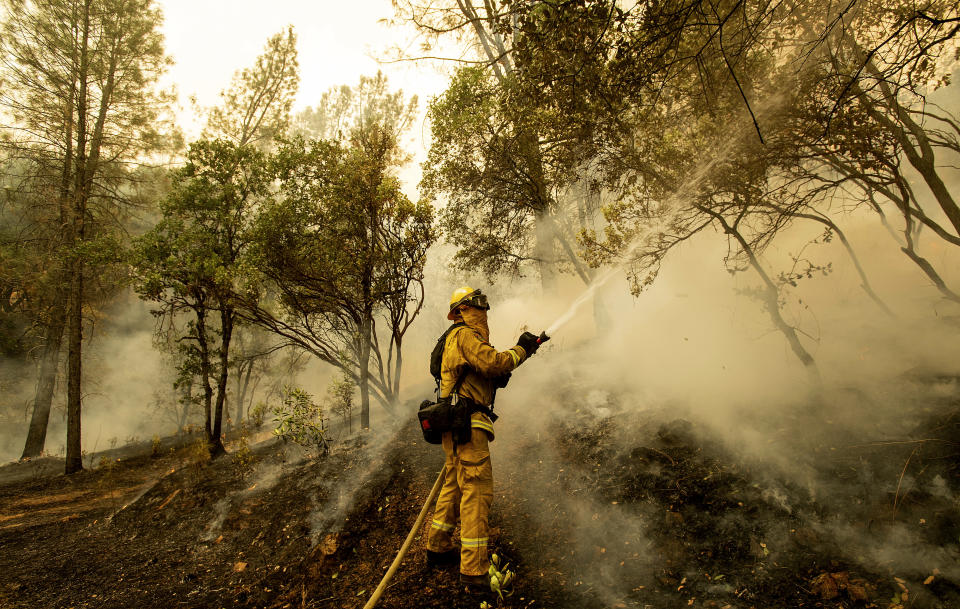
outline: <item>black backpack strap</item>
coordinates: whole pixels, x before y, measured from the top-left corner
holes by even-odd
[[[439,357],[435,363],[437,364],[436,370],[438,374],[434,377],[436,385],[435,392],[438,398],[440,394],[441,376],[440,372],[442,368],[442,355],[449,334],[457,328],[466,326],[465,322],[457,322],[448,327],[438,340],[437,344],[434,351],[431,356],[432,359]],[[454,393],[459,389],[462,379],[458,379],[458,383],[453,392]],[[433,373],[434,362],[432,361],[431,366],[431,373]]]
[[[471,369],[468,365],[464,365],[463,369],[458,378],[450,394],[451,395],[458,394],[458,393]]]

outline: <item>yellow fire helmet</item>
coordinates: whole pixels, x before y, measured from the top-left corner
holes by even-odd
[[[487,298],[479,289],[474,289],[468,286],[465,286],[457,289],[452,293],[447,318],[453,321],[456,317],[456,309],[461,305],[467,305],[486,310],[490,309]]]

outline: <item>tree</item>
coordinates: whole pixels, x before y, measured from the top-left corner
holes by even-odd
[[[270,147],[275,139],[285,132],[290,122],[290,114],[299,84],[299,66],[297,60],[296,37],[292,26],[288,26],[286,32],[279,32],[268,39],[263,53],[256,59],[255,64],[236,73],[229,88],[221,92],[222,104],[210,110],[204,136],[209,139],[224,138],[241,147],[250,144],[262,147]]]
[[[341,375],[341,377],[332,381],[328,387],[327,392],[327,400],[329,404],[331,412],[340,416],[342,420],[348,427],[348,433],[352,433],[352,418],[354,406],[354,397],[356,386],[352,379],[346,375]]]
[[[763,125],[774,112],[757,113],[755,101],[774,88],[769,75],[778,57],[772,52],[770,20],[783,15],[764,3],[667,3],[627,10],[608,2],[520,4],[511,4],[516,25],[513,52],[517,87],[527,92],[534,109],[548,115],[565,115],[573,128],[560,121],[562,129],[583,135],[584,145],[570,151],[579,166],[590,167],[591,190],[605,191],[613,201],[604,211],[605,226],[602,240],[595,231],[584,231],[585,254],[593,265],[621,262],[629,264],[634,294],[653,282],[662,263],[673,249],[704,231],[717,231],[727,237],[728,247],[723,261],[729,271],[753,270],[763,286],[756,292],[775,325],[815,380],[819,377],[811,354],[800,341],[797,329],[785,320],[781,311],[783,286],[762,260],[762,253],[793,218],[778,212],[772,158],[764,152]]]
[[[175,175],[175,188],[161,207],[162,221],[138,241],[134,258],[137,289],[141,297],[161,304],[158,315],[167,331],[176,327],[180,314],[189,313],[184,339],[189,342],[181,366],[181,382],[190,388],[194,375],[198,376],[202,390],[207,442],[212,456],[224,453],[221,434],[230,369],[238,363],[230,359],[232,341],[239,324],[237,305],[246,292],[255,291],[256,273],[246,265],[250,225],[257,207],[269,193],[271,177],[268,156],[275,137],[283,133],[290,121],[289,113],[299,82],[295,33],[292,27],[269,38],[263,53],[257,58],[253,67],[236,72],[230,87],[221,94],[223,103],[210,111],[206,133],[209,138],[191,144],[186,166]],[[252,360],[242,365],[252,372]],[[216,375],[216,394],[210,383]]]
[[[56,205],[46,201],[42,195],[26,185],[20,175],[28,168],[24,162],[11,161],[3,166],[3,200],[0,204],[0,321],[1,331],[0,349],[6,357],[24,362],[24,367],[9,365],[10,380],[5,383],[5,396],[18,395],[12,377],[22,378],[31,354],[38,360],[40,386],[35,394],[33,413],[22,458],[37,456],[42,452],[53,393],[58,359],[52,352],[59,354],[63,323],[58,317],[64,314],[63,308],[53,306],[58,287],[49,270],[57,261],[60,247]]]
[[[238,325],[235,330],[244,330],[236,333],[231,358],[231,365],[235,374],[235,394],[236,408],[233,425],[239,426],[244,417],[249,415],[259,385],[265,375],[271,373],[276,352],[282,348],[270,333],[257,326],[247,325]]]
[[[729,270],[753,269],[763,286],[757,293],[800,361],[809,369],[813,360],[779,310],[784,293],[796,279],[796,268],[778,274],[765,267],[763,252],[788,228],[813,221],[841,238],[856,267],[864,290],[882,307],[833,215],[852,179],[836,178],[837,171],[820,154],[858,170],[862,203],[876,207],[876,199],[891,196],[907,218],[903,249],[941,287],[926,260],[916,254],[910,238],[919,222],[943,236],[949,232],[916,204],[908,205],[909,183],[895,172],[906,146],[913,145],[917,172],[930,167],[936,150],[955,150],[955,119],[920,102],[923,90],[940,81],[953,53],[959,21],[954,4],[895,1],[830,8],[817,3],[668,2],[623,9],[615,3],[588,0],[574,3],[514,2],[486,10],[509,16],[516,87],[532,93],[533,109],[546,113],[564,110],[579,132],[590,136],[581,157],[595,169],[592,187],[609,198],[603,232],[585,231],[583,241],[592,264],[628,263],[635,293],[653,281],[665,257],[674,247],[709,229],[725,233],[729,246],[723,261]],[[953,206],[932,175],[924,178],[948,219]],[[801,128],[795,107],[817,117]],[[459,26],[448,19],[445,29]]]
[[[307,108],[294,118],[293,133],[307,139],[321,139],[333,141],[346,141],[355,133],[378,127],[393,135],[398,140],[388,163],[396,167],[407,162],[409,158],[400,145],[400,139],[411,126],[416,114],[419,99],[415,96],[406,99],[402,90],[390,91],[386,76],[380,71],[373,77],[361,76],[356,86],[343,85],[326,91],[317,106]]]
[[[369,428],[369,391],[388,409],[395,404],[402,367],[402,339],[423,303],[422,279],[426,253],[435,236],[432,226],[432,208],[425,201],[414,205],[401,191],[398,179],[390,173],[393,160],[399,156],[395,135],[377,124],[362,128],[354,129],[349,144],[296,138],[280,147],[276,160],[279,192],[257,219],[255,265],[268,279],[267,289],[276,296],[276,309],[256,305],[263,297],[243,307],[246,319],[269,329],[346,373],[359,386],[361,395],[361,427]],[[386,321],[386,345],[381,345],[377,324],[378,316]],[[377,372],[370,373],[371,360]]]
[[[256,273],[245,264],[249,240],[249,226],[255,208],[267,195],[272,177],[264,154],[253,148],[218,140],[194,142],[190,147],[185,167],[175,173],[173,192],[161,203],[162,219],[152,230],[136,240],[133,264],[136,290],[141,297],[161,305],[155,312],[163,324],[171,324],[183,313],[190,313],[185,340],[190,341],[189,358],[196,361],[203,393],[206,438],[211,455],[216,456],[224,452],[221,436],[223,414],[228,384],[231,339],[238,319],[237,306],[238,294],[255,289]],[[215,401],[211,380],[216,377]]]
[[[130,199],[131,168],[144,161],[145,155],[166,144],[159,131],[166,125],[158,118],[168,99],[155,87],[168,62],[158,30],[161,15],[149,0],[58,0],[41,3],[8,0],[4,3],[3,60],[4,86],[0,103],[10,118],[5,145],[12,156],[31,165],[28,182],[35,191],[44,191],[57,201],[60,250],[57,263],[50,270],[62,287],[55,292],[50,323],[45,334],[45,354],[25,457],[42,451],[52,385],[64,325],[68,336],[67,474],[82,469],[80,435],[83,312],[88,292],[85,282],[90,253],[103,250],[92,242],[100,236],[111,237],[101,231],[114,211]]]
[[[960,208],[946,185],[951,169],[940,160],[960,151],[958,119],[948,111],[929,102],[928,93],[949,83],[960,30],[960,14],[953,3],[934,2],[917,7],[899,1],[857,7],[842,16],[842,28],[835,29],[817,54],[811,57],[809,73],[795,80],[797,96],[786,136],[791,152],[783,157],[793,163],[786,170],[793,181],[804,180],[854,206],[873,210],[898,243],[902,252],[916,264],[946,299],[960,303],[960,296],[946,284],[931,262],[918,252],[916,241],[921,228],[931,229],[933,235],[950,245],[960,245]],[[900,217],[903,223],[900,235],[890,223],[891,217]],[[924,189],[932,199],[934,207],[922,203]],[[907,173],[916,170],[917,181]]]
[[[564,235],[551,226],[551,215],[558,210],[557,193],[570,169],[555,152],[564,153],[560,146],[541,146],[538,140],[537,117],[528,105],[521,104],[483,69],[470,66],[457,71],[448,89],[431,103],[428,114],[431,126],[432,140],[421,187],[429,197],[448,199],[443,216],[446,234],[458,249],[455,259],[461,268],[482,269],[490,276],[501,273],[520,274],[526,263],[536,262],[545,283],[550,284],[551,268],[558,263],[551,243]],[[580,261],[575,256],[571,259],[579,266]]]
[[[458,249],[456,260],[460,268],[483,269],[489,276],[503,271],[518,275],[529,262],[535,264],[544,289],[552,289],[557,269],[570,268],[587,284],[593,275],[571,244],[576,231],[571,213],[584,205],[581,188],[574,187],[585,175],[581,149],[590,137],[569,116],[567,107],[556,111],[535,102],[540,92],[521,86],[516,54],[523,34],[523,18],[546,3],[512,2],[432,2],[398,1],[394,3],[398,17],[415,25],[423,37],[423,47],[429,50],[442,36],[452,37],[469,48],[465,56],[456,60],[465,66],[457,72],[447,92],[432,103],[429,112],[433,139],[422,186],[430,196],[450,199],[443,218],[448,238]]]

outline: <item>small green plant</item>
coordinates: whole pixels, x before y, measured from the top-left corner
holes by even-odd
[[[254,406],[250,413],[250,419],[254,429],[258,429],[263,425],[268,407],[266,403],[261,401]]]
[[[211,458],[209,448],[205,438],[202,434],[189,444],[186,454],[188,464],[192,465],[198,473],[202,468]]]
[[[119,470],[120,461],[103,455],[98,460],[96,469],[102,474],[96,482],[100,486],[109,489],[109,493],[111,501],[117,508],[116,501],[117,495],[115,486],[117,474]]]
[[[299,388],[287,386],[283,388],[281,404],[274,406],[272,410],[275,418],[275,426],[273,434],[287,441],[291,441],[303,446],[316,449],[325,454],[329,449],[326,434],[326,420],[323,415],[323,408],[314,401],[311,395]]]
[[[255,458],[249,446],[248,437],[249,434],[245,422],[241,427],[239,439],[236,447],[232,453],[232,458],[233,462],[241,476],[247,476],[253,469]]]
[[[354,397],[356,385],[350,377],[345,372],[339,380],[333,380],[328,387],[327,392],[327,398],[331,411],[335,414],[339,415],[344,424],[348,427],[348,433],[352,433],[352,415],[354,407]]]
[[[98,463],[97,468],[109,474],[116,470],[119,465],[119,461],[110,458],[106,456],[101,456]]]

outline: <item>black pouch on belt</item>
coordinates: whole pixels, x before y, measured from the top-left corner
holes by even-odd
[[[473,402],[466,398],[459,398],[455,395],[442,398],[436,402],[425,400],[421,403],[418,413],[418,418],[425,441],[432,444],[442,444],[442,434],[447,431],[454,431],[454,441],[458,444],[463,444],[471,441],[471,431],[472,427],[471,416],[475,409]]]
[[[421,402],[418,413],[418,418],[425,441],[432,444],[442,444],[442,434],[447,431],[453,431],[455,441],[460,444],[470,440],[470,420],[474,404],[472,400],[458,396],[457,394],[466,376],[466,369],[459,378],[450,395],[437,399],[437,401],[425,400]],[[462,439],[466,428],[466,441]]]
[[[453,407],[449,396],[436,402],[429,400],[422,401],[417,415],[425,441],[432,444],[442,444],[442,433],[450,429],[453,416]]]

